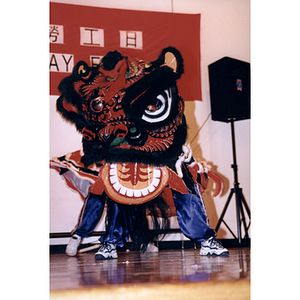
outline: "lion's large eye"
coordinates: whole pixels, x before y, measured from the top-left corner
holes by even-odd
[[[103,103],[103,99],[99,97],[97,98],[92,100],[90,104],[91,109],[96,112],[98,113],[102,111],[103,109],[104,104]]]
[[[164,91],[164,92],[158,95],[146,108],[142,117],[143,120],[149,123],[155,123],[164,121],[169,116],[171,108],[172,98],[172,94],[170,88],[165,90]]]

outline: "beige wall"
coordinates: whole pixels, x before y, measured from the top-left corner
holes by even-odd
[[[133,0],[129,1],[113,0],[103,0],[99,1],[93,0],[55,1],[58,2],[115,8],[159,11],[181,13],[201,13],[201,61],[202,93],[203,101],[186,101],[186,112],[189,128],[188,138],[191,144],[196,159],[207,161],[212,167],[224,180],[224,190],[221,196],[214,199],[211,196],[212,184],[210,183],[204,196],[212,228],[215,227],[233,184],[233,171],[230,164],[233,164],[230,125],[226,123],[212,121],[210,117],[205,121],[210,112],[210,104],[208,74],[208,65],[224,56],[229,56],[236,59],[250,62],[250,0],[155,0],[147,1]],[[50,174],[50,232],[62,232],[71,231],[75,225],[82,202],[81,198],[67,187],[59,175],[51,169]],[[55,111],[55,96],[50,96],[50,157],[62,155],[80,148],[81,138],[76,132],[74,127],[63,121]],[[235,123],[238,172],[240,186],[249,205],[250,203],[250,120],[243,120]],[[233,198],[224,219],[236,234],[236,222],[235,207]],[[218,238],[233,238],[223,224],[219,231]],[[101,230],[103,223],[101,223],[96,230]]]

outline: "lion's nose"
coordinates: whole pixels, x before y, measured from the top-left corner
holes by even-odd
[[[138,146],[144,145],[145,141],[147,140],[147,136],[146,132],[139,127],[136,127],[136,126],[132,124],[129,128],[128,134],[126,135],[126,139],[131,145]]]

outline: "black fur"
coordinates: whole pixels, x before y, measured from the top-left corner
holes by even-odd
[[[136,246],[137,250],[141,250],[143,253],[147,249],[147,245],[152,241],[156,239],[161,235],[165,235],[170,229],[170,224],[168,212],[170,208],[160,196],[159,196],[151,201],[140,205],[126,205],[118,204],[118,207],[123,217],[123,227],[129,230],[129,233],[133,242]],[[153,229],[149,230],[147,215],[150,215],[153,222]],[[158,221],[161,217],[162,222]]]
[[[164,151],[154,152],[143,152],[136,150],[117,149],[101,147],[101,145],[96,143],[93,141],[83,140],[83,147],[84,155],[82,158],[82,163],[87,166],[99,161],[104,160],[108,163],[125,162],[134,162],[147,164],[151,164],[157,166],[166,165],[170,167],[175,165],[175,162],[182,152],[182,145],[185,143],[187,135],[187,127],[184,119],[182,124],[180,125],[175,133],[174,139],[177,142],[172,144],[170,148]]]

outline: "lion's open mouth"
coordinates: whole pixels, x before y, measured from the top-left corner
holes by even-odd
[[[136,163],[118,163],[114,164],[107,164],[102,172],[102,179],[105,184],[105,189],[109,196],[121,203],[134,204],[140,204],[149,201],[149,199],[159,195],[168,181],[169,177],[166,167],[157,167]]]

